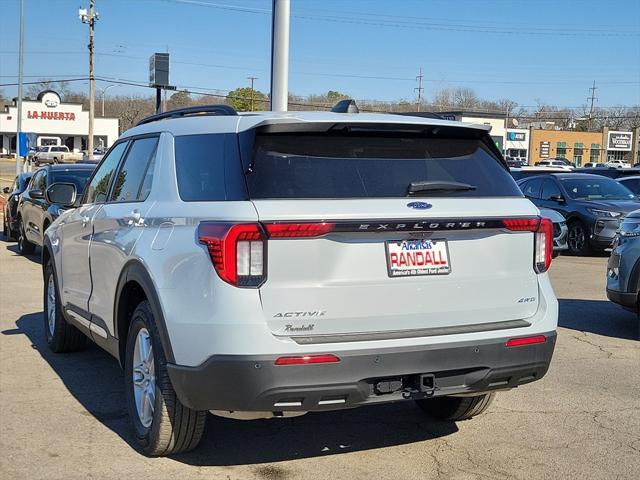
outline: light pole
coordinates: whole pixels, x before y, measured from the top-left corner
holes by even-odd
[[[107,92],[109,88],[121,86],[117,84],[111,84],[100,90],[102,91],[102,95],[101,116],[104,117],[105,115],[105,100],[106,90]]]
[[[90,0],[89,12],[85,9],[79,9],[78,13],[81,21],[89,25],[89,42],[88,46],[89,52],[89,123],[88,128],[87,151],[90,158],[93,154],[93,143],[95,107],[94,100],[94,85],[95,81],[94,76],[94,29],[95,23],[99,18],[99,14],[95,12],[95,0]]]
[[[17,115],[16,144],[16,175],[20,174],[22,169],[22,164],[20,154],[20,135],[22,127],[22,108],[23,86],[23,68],[24,46],[24,0],[20,0],[19,27],[19,60],[18,83]]]
[[[272,28],[271,73],[271,111],[287,111],[288,107],[288,79],[289,57],[290,12],[290,0],[273,0],[272,5]]]

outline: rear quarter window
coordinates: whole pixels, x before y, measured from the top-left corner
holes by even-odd
[[[226,199],[225,180],[225,148],[226,134],[207,134],[205,135],[192,135],[178,136],[174,137],[176,174],[177,178],[179,195],[183,201],[217,201]]]

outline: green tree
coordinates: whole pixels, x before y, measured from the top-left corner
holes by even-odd
[[[187,107],[192,105],[192,100],[189,93],[185,91],[177,91],[171,95],[168,101],[168,108],[169,110]]]
[[[326,94],[327,101],[331,103],[336,103],[341,100],[349,98],[350,97],[346,94],[342,93],[338,91],[329,90]]]
[[[238,111],[266,110],[266,106],[267,96],[258,90],[252,89],[249,87],[241,87],[229,92],[227,99],[229,104]]]

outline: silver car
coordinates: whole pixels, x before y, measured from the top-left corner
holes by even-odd
[[[179,110],[150,117],[122,135],[101,161],[80,200],[71,184],[53,184],[45,194],[56,202],[74,206],[48,228],[43,253],[44,285],[44,328],[51,350],[59,352],[82,349],[88,337],[119,360],[124,370],[126,400],[136,438],[148,455],[168,455],[195,448],[203,434],[206,412],[233,418],[282,417],[396,401],[415,401],[430,416],[452,420],[468,419],[486,410],[495,393],[541,379],[547,371],[555,345],[558,307],[547,273],[552,257],[552,224],[522,195],[489,134],[489,126],[394,115],[315,112],[274,112],[239,114],[224,105]]]

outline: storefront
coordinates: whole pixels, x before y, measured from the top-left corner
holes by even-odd
[[[23,100],[22,131],[26,133],[29,140],[29,148],[44,145],[65,145],[71,150],[77,152],[86,151],[88,127],[88,112],[83,110],[81,104],[75,103],[62,103],[60,97],[56,92],[49,90],[39,94],[36,100]],[[4,112],[0,113],[0,154],[6,155],[15,153],[16,145],[17,115],[17,108],[15,100],[12,105],[6,106]],[[95,117],[94,122],[94,147],[106,149],[117,139],[119,132],[119,123],[117,118]]]
[[[616,160],[622,160],[633,164],[633,132],[627,131],[610,131],[606,128],[601,132],[589,132],[537,129],[531,128],[530,133],[530,163],[551,158],[564,158],[576,164],[576,166],[581,166],[587,163],[598,163]]]
[[[525,129],[507,129],[506,131],[505,150],[505,157],[517,160],[521,162],[528,163],[529,153],[529,130]]]
[[[447,120],[451,120],[474,124],[482,124],[491,126],[490,134],[498,149],[503,153],[505,146],[505,137],[506,133],[505,124],[506,114],[490,114],[482,112],[464,111],[452,111],[450,112],[435,112],[440,116]]]
[[[633,132],[627,131],[607,131],[606,129],[602,136],[606,136],[606,142],[607,148],[606,157],[607,161],[618,160],[626,161],[630,163],[634,163],[632,156],[633,136]]]

